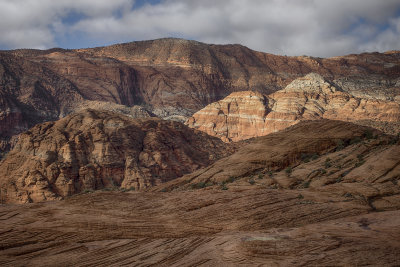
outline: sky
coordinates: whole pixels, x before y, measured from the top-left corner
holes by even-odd
[[[216,44],[241,44],[255,50],[282,55],[304,55],[326,57],[365,52],[400,50],[400,0],[146,0],[0,0],[0,49],[34,48],[45,49],[56,47],[69,48],[84,48],[108,45],[118,43],[170,37],[182,38]]]

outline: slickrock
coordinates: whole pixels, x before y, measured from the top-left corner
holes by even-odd
[[[254,137],[266,135],[286,128],[303,120],[327,119],[349,121],[377,127],[383,130],[390,128],[400,130],[397,126],[400,121],[400,103],[393,101],[368,98],[359,98],[343,91],[337,86],[326,80],[319,74],[311,73],[290,83],[286,88],[269,95],[249,91],[232,93],[224,99],[209,105],[194,114],[186,123],[190,127],[203,131],[210,135],[219,137],[225,142],[242,140]],[[394,125],[391,127],[384,127],[383,122]]]
[[[349,123],[337,121],[318,120],[302,122],[283,131],[254,139],[240,148],[238,152],[192,174],[152,187],[149,191],[105,192],[100,190],[72,196],[62,201],[50,201],[41,203],[11,204],[0,205],[0,266],[58,266],[61,262],[66,265],[79,266],[260,266],[366,266],[397,266],[400,261],[400,186],[399,139],[369,128]]]
[[[210,166],[164,184],[151,190],[176,191],[208,187],[213,188],[217,187],[238,188],[249,186],[256,184],[264,188],[277,189],[309,189],[318,192],[324,192],[341,197],[354,198],[366,203],[373,209],[400,209],[400,136],[385,135],[377,130],[347,122],[324,120],[314,120],[312,121],[303,121],[282,131],[253,139],[230,156],[219,160]]]
[[[210,164],[220,157],[225,156],[229,153],[228,147],[220,140],[189,128],[181,123],[150,118],[146,119],[133,119],[129,117],[107,111],[98,111],[89,109],[68,116],[58,121],[41,124],[20,135],[19,140],[14,148],[0,164],[0,182],[1,188],[0,197],[3,202],[33,202],[57,199],[90,190],[103,189],[143,189],[178,177]]]

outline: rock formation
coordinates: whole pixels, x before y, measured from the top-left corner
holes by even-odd
[[[241,45],[209,45],[197,42],[178,39],[161,39],[151,41],[135,42],[104,47],[73,50],[56,49],[44,50],[17,50],[0,52],[0,122],[2,149],[10,148],[9,140],[12,136],[28,129],[37,123],[57,119],[75,111],[78,106],[86,100],[111,102],[128,106],[143,105],[158,116],[183,121],[200,109],[213,102],[220,100],[233,92],[252,90],[265,94],[269,94],[283,88],[295,79],[311,72],[315,72],[339,85],[344,91],[359,97],[386,99],[398,99],[400,82],[399,52],[381,53],[369,53],[332,58],[294,57],[279,56],[253,51]]]
[[[345,196],[365,203],[375,210],[400,209],[400,137],[384,135],[380,131],[346,122],[325,120],[315,120],[313,121],[303,121],[282,131],[254,139],[233,154],[216,162],[211,166],[203,168],[182,177],[161,185],[153,190],[173,191],[177,190],[207,188],[239,188],[256,184],[264,188],[277,189],[308,189],[318,193],[324,192],[339,197]]]
[[[396,266],[400,261],[400,159],[399,138],[385,135],[377,130],[341,121],[315,120],[301,122],[282,131],[250,140],[234,153],[192,173],[140,192],[99,190],[84,192],[67,198],[63,201],[52,201],[17,205],[11,204],[0,205],[0,266],[57,266],[61,263],[74,266],[104,266],[117,265],[174,266],[306,266],[310,265],[325,266]],[[72,163],[79,165],[82,155],[90,160],[107,158],[107,162],[92,163],[94,169],[97,163],[112,176],[119,179],[118,165],[130,156],[139,154],[139,162],[148,162],[148,155],[166,155],[171,159],[172,148],[176,156],[187,140],[183,143],[183,137],[200,135],[176,122],[167,122],[154,119],[136,120],[105,112],[87,111],[56,122],[38,125],[24,136],[7,159],[19,160],[26,170],[17,171],[11,164],[7,165],[17,178],[27,174],[24,187],[20,183],[25,180],[20,178],[11,186],[20,188],[22,194],[33,189],[46,188],[46,179],[41,178],[39,172],[25,165],[27,158],[44,175],[51,172],[51,165],[44,172],[43,167],[51,161],[52,154],[45,154],[43,148],[46,143],[48,151],[58,151],[58,161],[63,164],[60,172],[66,174]],[[191,143],[201,151],[187,149],[188,154],[202,153],[202,148],[212,151],[212,143],[223,145],[221,140],[206,137]],[[80,180],[87,188],[92,167],[79,168]],[[68,141],[51,142],[55,132],[60,130]],[[127,140],[143,144],[137,151]],[[40,194],[31,193],[30,197],[38,201]],[[85,121],[75,132],[70,126],[79,126],[79,121]],[[119,146],[117,158],[113,154],[113,147]],[[185,165],[196,157],[189,157],[180,166]],[[85,155],[81,150],[85,148],[94,152]],[[61,187],[57,182],[52,184],[53,190]],[[150,146],[145,143],[152,140],[157,143]],[[125,135],[125,144],[118,138]],[[21,145],[28,153],[18,150]],[[164,158],[165,166],[172,164]],[[81,146],[82,141],[87,142],[87,146]],[[92,133],[92,139],[84,137]],[[71,163],[74,154],[76,161]]]
[[[47,200],[58,199],[88,190],[121,188],[138,190],[176,178],[208,165],[220,157],[228,154],[227,146],[220,140],[195,130],[190,129],[179,122],[165,121],[158,119],[133,119],[119,114],[106,111],[98,111],[89,109],[68,116],[56,122],[49,122],[37,125],[28,131],[20,135],[19,140],[14,148],[0,164],[0,172],[1,198],[6,202],[32,202]]]
[[[311,73],[290,83],[286,88],[269,95],[249,91],[232,93],[224,99],[209,105],[194,114],[187,122],[188,126],[205,132],[210,135],[219,137],[225,142],[242,140],[275,132],[297,123],[301,120],[327,119],[359,122],[380,128],[378,122],[385,122],[397,125],[400,120],[400,102],[367,98],[359,98],[343,91],[337,86],[315,73]]]

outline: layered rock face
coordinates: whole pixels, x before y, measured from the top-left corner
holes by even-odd
[[[43,51],[29,50],[1,51],[0,56],[0,124],[4,148],[9,146],[8,140],[14,135],[28,129],[37,123],[57,119],[73,112],[86,100],[111,102],[128,106],[144,105],[160,117],[183,121],[197,111],[209,104],[222,99],[233,92],[251,90],[266,94],[282,89],[292,81],[311,72],[315,72],[336,83],[345,91],[359,97],[374,97],[380,99],[398,99],[400,82],[400,61],[398,52],[384,53],[370,53],[325,59],[309,57],[293,57],[279,56],[253,51],[241,45],[209,45],[197,42],[178,39],[161,39],[155,40],[114,45],[106,47],[73,50],[53,49]]]
[[[336,196],[362,202],[368,205],[374,210],[400,209],[400,137],[386,135],[378,130],[342,121],[318,120],[311,121],[303,121],[282,131],[254,139],[230,156],[219,160],[211,166],[202,169],[151,189],[156,190],[170,191],[194,188],[217,187],[227,190],[257,185],[265,189],[284,189],[310,191],[319,194],[323,192]]]
[[[400,260],[400,146],[397,140],[372,129],[341,121],[314,120],[301,122],[283,131],[254,139],[235,153],[193,173],[151,188],[148,192],[99,191],[76,195],[61,201],[53,201],[23,205],[0,205],[0,266],[59,266],[61,262],[70,266],[114,266],[117,261],[118,265],[169,266],[397,266]]]
[[[219,137],[225,142],[242,140],[254,137],[261,136],[284,129],[303,120],[329,119],[359,122],[379,127],[379,123],[384,122],[396,124],[400,121],[400,103],[393,101],[389,101],[367,98],[358,98],[344,91],[336,85],[326,80],[318,74],[312,73],[292,82],[284,89],[269,95],[265,95],[251,91],[233,93],[224,99],[209,105],[194,114],[187,122],[187,126],[201,130],[210,135]]]
[[[210,164],[220,157],[228,154],[227,146],[220,140],[195,130],[190,129],[181,123],[156,119],[134,119],[107,111],[97,111],[88,109],[66,117],[56,122],[49,122],[35,126],[27,132],[21,134],[18,142],[15,147],[0,164],[0,174],[1,196],[4,202],[32,202],[57,199],[87,190],[110,188],[143,189],[178,177]]]

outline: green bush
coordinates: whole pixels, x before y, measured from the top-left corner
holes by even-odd
[[[191,185],[192,189],[199,189],[204,188],[206,187],[206,183],[204,182],[198,182],[200,183],[193,184]]]
[[[233,183],[234,182],[236,178],[234,176],[230,176],[225,182],[226,183]]]
[[[291,174],[293,170],[292,169],[291,167],[287,167],[285,170],[286,174],[289,175]]]
[[[324,165],[325,168],[330,168],[332,166],[331,162],[325,162]]]
[[[228,186],[227,188],[226,184],[224,184],[221,186],[221,190],[228,190]]]
[[[350,145],[360,143],[362,141],[360,137],[354,137],[354,138],[350,140],[350,144],[352,144]]]
[[[310,182],[312,181],[305,181],[302,186],[304,188],[309,188]]]
[[[248,181],[250,182],[249,183],[252,185],[256,184],[254,183],[256,182],[252,179]]]
[[[369,139],[373,139],[374,138],[373,133],[371,130],[366,130],[364,133],[364,137],[369,140]]]
[[[338,139],[340,140],[336,141],[336,151],[340,151],[340,150],[344,149],[345,145],[345,143],[342,139]]]
[[[359,161],[355,164],[355,166],[356,168],[362,166],[365,162],[365,160],[361,160]]]

